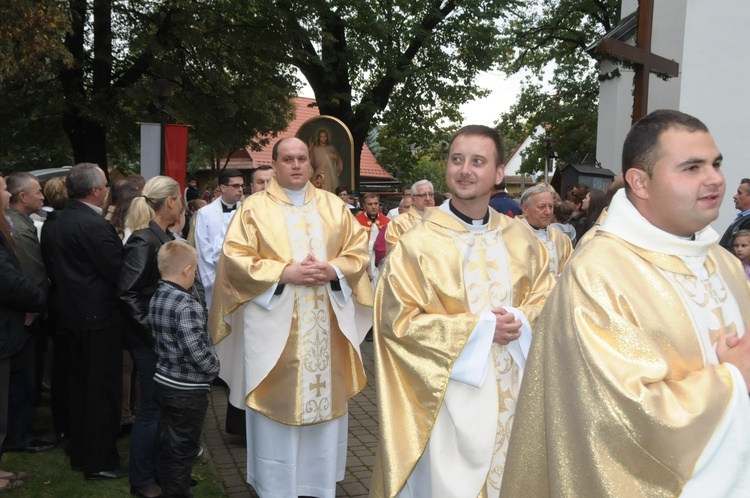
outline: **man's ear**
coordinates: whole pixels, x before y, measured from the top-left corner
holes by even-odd
[[[649,196],[648,187],[650,183],[650,176],[646,171],[638,168],[629,168],[624,175],[625,180],[630,187],[632,194],[641,199],[647,199]]]
[[[504,175],[505,168],[505,164],[502,164],[497,167],[495,185],[499,185],[502,181],[504,179],[505,173]]]

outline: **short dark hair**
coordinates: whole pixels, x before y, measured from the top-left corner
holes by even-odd
[[[97,164],[91,163],[81,163],[71,168],[66,180],[66,185],[70,199],[81,199],[87,197],[92,191],[96,187],[102,186],[102,179],[99,172],[101,170]]]
[[[338,195],[343,192],[345,192],[349,193],[349,190],[346,185],[340,185],[335,188],[335,194]]]
[[[290,138],[295,138],[293,137],[284,137],[280,139],[274,144],[274,145],[272,149],[272,161],[276,161],[278,157],[278,150],[282,142]]]
[[[257,167],[250,170],[250,178],[249,180],[251,184],[254,180],[254,177],[257,171],[273,170],[271,169],[273,168],[269,165],[261,165]]]
[[[362,198],[364,200],[370,199],[371,198],[375,198],[379,199],[380,197],[378,193],[372,192],[365,192],[367,193],[363,193]]]
[[[452,136],[449,143],[449,149],[456,138],[462,135],[477,135],[489,138],[494,142],[496,150],[497,158],[496,166],[503,164],[505,160],[505,149],[502,138],[498,131],[485,125],[467,125],[455,132]]]
[[[662,134],[669,129],[677,128],[691,132],[708,132],[706,125],[698,119],[690,115],[676,110],[661,109],[652,112],[635,123],[629,132],[624,142],[622,156],[622,170],[623,174],[631,168],[636,168],[645,171],[651,176],[653,172],[653,168],[659,157],[660,152],[659,145],[659,140]]]
[[[244,178],[242,173],[238,170],[234,169],[225,169],[220,173],[219,178],[219,185],[229,185],[230,178],[240,177]]]

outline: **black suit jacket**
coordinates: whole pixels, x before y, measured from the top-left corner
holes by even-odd
[[[25,277],[9,243],[2,232],[0,232],[0,358],[9,358],[21,349],[26,341],[26,334],[24,322],[26,312],[37,312],[43,310],[45,302],[45,294],[31,281]]]
[[[727,228],[719,243],[720,245],[731,252],[733,252],[733,248],[731,246],[733,242],[733,237],[738,231],[743,229],[750,230],[750,215],[747,215],[735,221]]]
[[[57,217],[54,272],[60,299],[60,324],[65,328],[73,330],[93,330],[120,327],[120,318],[116,288],[122,264],[122,242],[111,224],[87,205],[77,200],[68,200],[65,207]]]

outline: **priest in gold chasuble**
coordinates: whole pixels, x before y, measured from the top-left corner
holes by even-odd
[[[434,189],[433,185],[429,180],[423,179],[414,183],[411,188],[413,205],[406,212],[399,215],[390,222],[385,233],[386,251],[386,255],[389,255],[401,235],[417,224],[420,223],[427,209],[435,206],[434,197]]]
[[[532,329],[554,280],[549,272],[546,250],[527,225],[488,209],[490,195],[503,176],[503,143],[495,130],[482,126],[467,126],[458,131],[451,141],[446,179],[453,196],[449,203],[427,210],[422,221],[403,234],[388,258],[375,294],[375,342],[380,440],[370,492],[370,497],[457,497],[498,496],[517,396]]]
[[[367,384],[358,347],[372,323],[372,290],[368,277],[367,235],[338,196],[315,188],[308,181],[311,172],[307,147],[297,138],[284,138],[275,145],[273,165],[276,175],[266,190],[245,199],[228,228],[217,272],[216,287],[209,317],[209,327],[223,366],[219,375],[230,386],[230,403],[246,410],[248,447],[247,479],[261,497],[283,497],[303,495],[335,497],[336,481],[344,478],[347,432],[347,401]]]
[[[594,238],[579,247],[549,297],[537,325],[523,381],[502,488],[502,496],[691,497],[750,497],[750,403],[747,392],[750,373],[750,338],[745,335],[750,322],[750,293],[740,262],[717,244],[719,235],[708,225],[717,217],[725,189],[721,155],[704,123],[679,111],[653,111],[634,125],[624,143],[622,164],[627,186],[613,197],[606,218]]]
[[[545,184],[539,184],[526,189],[521,197],[520,203],[523,214],[523,220],[533,229],[535,234],[545,245],[549,254],[550,271],[554,277],[558,278],[573,251],[573,246],[568,236],[560,230],[552,226],[554,200],[551,187]]]

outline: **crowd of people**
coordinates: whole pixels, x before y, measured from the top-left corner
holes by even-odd
[[[96,164],[81,164],[43,185],[27,172],[0,177],[0,450],[38,452],[64,444],[72,467],[88,480],[128,478],[132,494],[146,497],[191,495],[191,464],[201,451],[200,437],[212,384],[225,384],[229,400],[226,431],[243,436],[247,446],[247,481],[261,497],[333,497],[346,469],[349,400],[367,384],[360,347],[364,340],[374,341],[380,439],[370,489],[372,497],[523,496],[744,496],[750,492],[750,339],[744,337],[750,318],[750,179],[742,179],[733,200],[740,214],[721,237],[711,228],[725,191],[721,155],[704,123],[678,111],[654,111],[633,126],[623,148],[622,172],[605,192],[580,183],[563,198],[547,184],[531,186],[516,201],[505,191],[503,140],[493,128],[466,125],[452,136],[446,166],[447,198],[441,199],[428,179],[405,185],[399,205],[387,213],[378,194],[364,193],[356,200],[348,187],[315,188],[310,143],[283,137],[273,146],[272,163],[249,173],[226,169],[210,188],[213,198],[203,199],[193,178],[183,191],[176,180],[163,176],[109,180]],[[48,378],[56,443],[35,438],[32,425],[43,378]],[[24,471],[0,471],[0,490],[23,486]],[[115,440],[130,433],[130,462],[125,470]],[[45,352],[54,358],[45,372]]]

